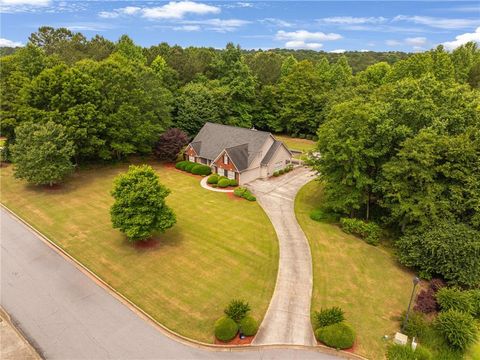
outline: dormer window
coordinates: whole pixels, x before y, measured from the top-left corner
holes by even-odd
[[[223,158],[223,162],[224,164],[228,164],[229,162],[229,160],[227,154],[224,154]]]

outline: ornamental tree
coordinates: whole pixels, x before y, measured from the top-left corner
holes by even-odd
[[[31,123],[25,123],[17,127],[15,131],[16,135],[16,142],[10,148],[14,164],[15,162],[14,173],[15,178],[23,179],[35,185],[45,185],[47,184],[51,186],[60,182],[75,169],[71,159],[74,154],[74,147],[73,142],[68,139],[65,127],[50,121],[45,124]]]
[[[160,136],[158,141],[155,147],[155,154],[160,160],[175,161],[178,155],[182,149],[188,142],[188,135],[183,131],[177,128],[170,128]]]
[[[129,241],[133,242],[150,238],[155,231],[163,232],[174,225],[176,221],[175,213],[165,204],[165,199],[171,191],[159,183],[159,179],[152,167],[145,165],[139,166],[130,166],[128,172],[120,175],[115,180],[114,187],[111,193],[115,200],[110,210],[113,227],[118,229],[124,233]]]

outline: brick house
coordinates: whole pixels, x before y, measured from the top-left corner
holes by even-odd
[[[240,185],[261,178],[266,178],[272,176],[274,172],[283,169],[291,162],[292,154],[282,142],[277,140],[271,133],[267,132],[213,123],[206,123],[185,150],[185,159],[194,162],[205,164],[212,168],[212,172],[237,180]]]

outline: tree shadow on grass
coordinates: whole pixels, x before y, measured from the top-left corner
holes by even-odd
[[[129,242],[125,237],[125,245],[138,251],[139,252],[145,252],[161,250],[168,247],[175,247],[180,245],[183,240],[183,236],[181,232],[176,229],[171,229],[164,233],[154,233],[151,238],[143,241]]]

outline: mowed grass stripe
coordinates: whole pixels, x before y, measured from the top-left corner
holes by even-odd
[[[278,263],[278,242],[273,228],[266,215],[257,203],[235,200],[224,194],[206,191],[199,186],[199,178],[155,163],[151,163],[157,171],[161,182],[173,191],[166,200],[177,214],[177,224],[163,234],[154,235],[159,239],[157,247],[149,249],[138,249],[127,243],[122,234],[111,228],[109,209],[113,201],[110,195],[114,177],[128,168],[126,164],[79,170],[58,190],[48,190],[35,188],[13,178],[11,166],[0,169],[2,184],[1,201],[64,249],[108,283],[160,322],[183,335],[200,341],[213,342],[213,323],[222,314],[224,306],[233,298],[245,298],[251,305],[253,314],[260,322],[268,306],[275,285]]]
[[[383,335],[392,336],[398,329],[399,324],[396,319],[407,307],[412,288],[412,274],[397,263],[389,251],[381,246],[377,247],[370,246],[360,239],[342,232],[340,228],[332,224],[316,222],[310,219],[309,215],[312,210],[319,207],[322,202],[322,185],[317,181],[312,181],[304,186],[299,192],[295,200],[295,210],[297,218],[309,241],[312,255],[314,275],[314,284],[312,298],[312,312],[326,307],[339,306],[344,310],[347,321],[353,325],[357,334],[357,342],[355,346],[355,352],[372,359],[383,359],[387,342],[382,339]]]

